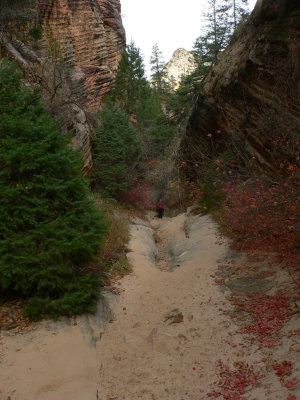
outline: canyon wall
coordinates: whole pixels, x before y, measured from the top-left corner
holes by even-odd
[[[101,100],[109,89],[122,52],[125,45],[125,33],[121,21],[119,0],[51,0],[38,0],[39,15],[41,25],[43,29],[43,47],[47,48],[51,39],[59,43],[65,61],[71,68],[71,80],[74,87],[73,94],[77,100],[87,108],[99,108]]]
[[[62,114],[65,120],[65,130],[75,130],[73,141],[74,146],[82,150],[84,158],[84,172],[88,173],[92,165],[90,137],[91,133],[91,121],[96,119],[91,117],[100,107],[102,99],[109,92],[122,52],[125,48],[125,33],[121,18],[121,8],[119,0],[37,0],[35,18],[25,26],[20,27],[12,20],[7,30],[2,36],[2,47],[8,55],[18,61],[24,72],[25,81],[41,86],[43,90],[43,96],[50,111],[55,116]],[[41,30],[41,36],[31,41],[24,33],[31,32],[32,28]],[[32,2],[27,0],[28,8],[23,12],[32,12]]]
[[[214,157],[226,150],[230,150],[246,165],[264,171],[275,171],[289,155],[285,153],[285,143],[295,145],[295,153],[299,149],[300,119],[300,0],[259,0],[248,21],[236,35],[206,79],[188,123],[186,131],[181,143],[182,158],[187,162],[193,163]]]

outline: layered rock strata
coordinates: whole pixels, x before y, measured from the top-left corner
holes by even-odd
[[[18,60],[25,73],[25,79],[42,86],[45,100],[53,114],[63,114],[65,118],[66,130],[74,129],[76,133],[73,142],[75,146],[82,149],[84,157],[84,172],[88,173],[92,165],[90,137],[91,131],[87,116],[91,112],[99,110],[102,100],[111,87],[121,54],[125,47],[125,32],[122,24],[120,4],[120,0],[36,0],[37,16],[34,25],[39,25],[42,29],[42,38],[35,41],[22,41],[15,35],[8,32],[2,36],[2,44],[9,55]],[[22,27],[28,31],[30,27]]]
[[[248,21],[222,55],[214,68],[206,79],[202,90],[189,120],[186,132],[181,144],[181,151],[185,160],[192,162],[214,156],[225,150],[231,150],[241,160],[255,168],[274,171],[287,156],[284,147],[279,148],[277,144],[292,141],[296,147],[300,132],[300,5],[299,0],[259,0]]]
[[[108,91],[114,77],[114,73],[117,68],[121,53],[125,45],[125,34],[120,15],[120,0],[51,0],[39,0],[38,4],[41,24],[43,29],[43,47],[48,48],[50,39],[58,42],[65,61],[71,68],[71,77],[74,88],[73,93],[78,101],[87,108],[99,108],[101,100]]]

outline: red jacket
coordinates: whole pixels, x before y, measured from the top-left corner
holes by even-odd
[[[161,201],[159,201],[157,205],[157,208],[160,209],[164,209],[164,203]]]

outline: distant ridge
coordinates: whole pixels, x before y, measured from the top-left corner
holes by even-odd
[[[167,78],[169,82],[175,89],[178,88],[180,81],[182,77],[188,75],[194,71],[196,67],[195,59],[193,53],[188,51],[183,48],[178,48],[173,54],[169,62],[165,65],[165,70],[167,74]]]

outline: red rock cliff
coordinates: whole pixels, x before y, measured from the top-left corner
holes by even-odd
[[[45,100],[54,115],[60,114],[64,115],[66,129],[75,131],[73,142],[74,146],[79,148],[83,151],[84,159],[84,172],[88,173],[92,165],[90,137],[92,131],[86,115],[94,111],[99,110],[102,99],[109,90],[122,52],[125,48],[125,32],[122,24],[120,0],[36,0],[36,17],[32,19],[32,26],[40,25],[42,29],[42,39],[35,41],[27,39],[20,41],[20,35],[16,35],[16,31],[21,30],[24,39],[29,31],[31,25],[20,26],[12,19],[5,32],[0,38],[5,53],[18,60],[24,71],[26,80],[42,86]],[[34,16],[33,4],[31,0],[24,0],[24,12]]]
[[[292,140],[296,147],[300,132],[300,4],[299,0],[259,0],[248,21],[231,45],[225,50],[217,64],[206,80],[191,116],[181,146],[181,150],[186,161],[194,162],[215,156],[222,151],[230,149],[246,164],[260,169],[276,171],[281,161],[288,157],[283,147],[279,149],[273,138]]]
[[[125,46],[125,32],[121,20],[119,0],[38,0],[40,20],[43,30],[43,44],[46,49],[51,38],[59,43],[64,59],[72,69],[71,79],[75,89],[73,93],[78,100],[88,108],[98,108],[103,97],[108,91],[113,79],[121,53]]]

